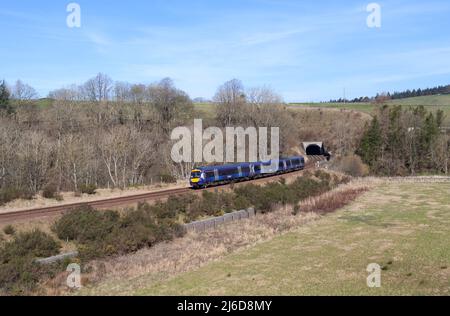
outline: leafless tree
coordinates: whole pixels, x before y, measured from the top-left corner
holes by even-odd
[[[29,85],[24,83],[20,80],[17,80],[15,84],[12,88],[12,98],[17,100],[24,101],[29,101],[38,97],[38,94],[34,88]]]
[[[126,82],[116,82],[114,88],[115,100],[119,102],[126,102],[131,100],[131,84],[130,84]]]
[[[153,105],[157,113],[159,120],[159,127],[163,130],[164,135],[168,135],[173,127],[174,123],[184,114],[191,112],[193,108],[192,102],[186,93],[176,88],[170,78],[166,78],[159,82],[148,87],[148,93],[151,104]]]
[[[82,98],[82,96],[80,96],[80,89],[79,87],[75,85],[70,85],[72,86],[51,91],[48,96],[49,98],[60,101],[74,101],[78,100]]]
[[[135,84],[131,86],[130,97],[132,102],[133,102],[136,104],[141,104],[147,99],[146,92],[146,86],[142,84]]]
[[[219,87],[214,97],[214,101],[217,105],[217,118],[219,122],[224,126],[231,126],[236,123],[239,119],[239,113],[241,109],[245,104],[246,100],[244,89],[244,87],[241,81],[236,79],[234,79],[225,83]]]
[[[95,77],[88,80],[84,85],[84,92],[89,100],[95,102],[101,102],[106,101],[109,99],[112,87],[113,82],[111,78],[105,74],[100,73]]]

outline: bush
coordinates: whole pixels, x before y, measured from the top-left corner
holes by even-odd
[[[53,237],[39,230],[35,230],[31,232],[21,233],[17,234],[11,242],[7,242],[3,247],[0,254],[0,263],[5,263],[17,257],[25,257],[30,256],[36,258],[47,257],[58,254],[61,246]]]
[[[355,155],[351,155],[343,157],[336,162],[336,169],[340,171],[350,175],[354,177],[363,177],[368,175],[369,173],[369,167],[365,164],[364,164],[362,160],[359,156]]]
[[[82,194],[94,195],[96,194],[97,186],[93,184],[84,184],[80,186],[80,190]]]
[[[17,199],[24,198],[30,198],[30,194],[29,194],[24,190],[14,187],[5,187],[0,189],[0,205],[2,205],[10,202]]]
[[[15,234],[16,230],[15,229],[12,225],[9,225],[5,227],[4,228],[3,230],[5,234],[10,236]]]
[[[70,212],[66,214],[53,225],[52,229],[60,239],[65,240],[76,241],[83,243],[100,239],[104,239],[107,235],[111,233],[114,228],[119,225],[119,216],[118,212],[110,211],[100,212],[89,207],[85,207]]]
[[[42,194],[43,197],[49,199],[57,199],[58,197],[57,190],[57,186],[53,184],[47,184],[44,188]]]
[[[162,183],[169,184],[177,183],[177,179],[173,176],[169,174],[162,174],[159,176]]]
[[[66,214],[54,224],[53,229],[59,238],[78,241],[80,256],[83,260],[87,260],[109,256],[125,254],[136,251],[145,247],[150,247],[159,242],[168,240],[184,235],[183,227],[175,221],[179,215],[178,211],[182,205],[189,205],[183,201],[192,201],[192,196],[171,197],[165,204],[161,202],[151,206],[147,204],[140,204],[136,210],[128,211],[122,218],[118,212],[110,211],[101,212],[88,208],[78,209]]]
[[[43,276],[50,274],[51,268],[42,266],[34,262],[36,258],[47,257],[58,254],[61,247],[60,244],[47,234],[38,230],[30,232],[17,234],[12,241],[4,243],[0,249],[0,290],[4,291],[9,294],[18,295],[22,295],[34,289],[36,285]]]

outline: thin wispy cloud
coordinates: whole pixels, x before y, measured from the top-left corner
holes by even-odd
[[[289,101],[319,101],[340,97],[345,87],[349,97],[373,95],[380,91],[397,90],[447,83],[441,81],[450,68],[449,49],[450,35],[442,31],[450,28],[448,16],[450,5],[447,1],[382,1],[382,28],[370,30],[366,24],[368,3],[354,0],[343,3],[324,1],[320,3],[289,0],[270,0],[188,1],[174,0],[169,3],[165,1],[136,1],[133,7],[114,2],[107,5],[96,1],[81,1],[82,13],[82,28],[70,30],[65,24],[67,13],[64,6],[56,4],[52,1],[42,1],[38,4],[11,2],[0,9],[0,26],[8,26],[11,30],[0,53],[0,58],[5,61],[0,75],[9,81],[31,78],[30,84],[38,86],[43,96],[60,82],[66,84],[89,78],[99,71],[109,73],[115,80],[147,83],[169,76],[193,97],[211,97],[219,84],[232,78],[241,78],[248,87],[269,84]],[[44,80],[38,81],[43,69],[51,69]]]

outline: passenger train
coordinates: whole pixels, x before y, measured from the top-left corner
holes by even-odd
[[[236,182],[251,180],[258,178],[265,177],[302,170],[305,168],[305,159],[301,156],[297,156],[293,157],[280,159],[274,162],[265,162],[243,163],[234,164],[219,166],[214,166],[202,167],[192,170],[190,180],[190,184],[193,189],[197,189],[206,188],[212,186]]]

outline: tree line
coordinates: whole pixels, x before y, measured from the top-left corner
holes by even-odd
[[[389,100],[395,100],[408,98],[415,97],[435,95],[441,95],[450,94],[450,85],[441,85],[433,88],[406,90],[399,92],[392,92],[394,93],[387,92],[379,93],[373,97],[362,97],[356,98],[349,100],[345,98],[330,100],[329,103],[369,103],[367,102],[383,103]]]

